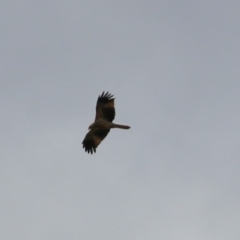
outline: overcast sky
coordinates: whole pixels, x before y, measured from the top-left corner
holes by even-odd
[[[0,2],[0,27],[1,31],[0,46],[0,200],[0,239],[7,240],[129,240],[189,240],[240,240],[240,149],[239,145],[240,131],[240,65],[240,4],[239,0],[165,1],[130,0],[112,1],[102,0],[36,1],[13,0]],[[89,155],[82,148],[81,143],[95,117],[95,107],[97,96],[106,90],[115,95],[116,116],[115,122],[132,126],[130,130],[113,129],[97,149],[97,154]]]

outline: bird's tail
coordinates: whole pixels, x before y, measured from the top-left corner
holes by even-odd
[[[122,125],[113,123],[112,128],[116,128],[125,129],[129,129],[130,127],[131,126]]]

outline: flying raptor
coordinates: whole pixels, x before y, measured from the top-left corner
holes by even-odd
[[[114,96],[108,92],[104,92],[98,97],[96,107],[96,115],[95,120],[89,127],[89,131],[86,135],[82,143],[84,148],[87,153],[91,153],[96,152],[96,148],[107,135],[109,132],[111,128],[129,129],[131,127],[124,125],[116,124],[111,121],[113,121],[115,117]]]

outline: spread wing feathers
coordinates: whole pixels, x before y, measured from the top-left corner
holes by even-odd
[[[96,114],[95,121],[100,118],[103,118],[111,122],[114,120],[115,115],[114,100],[113,95],[112,95],[108,92],[103,92],[98,98],[96,108]]]
[[[98,129],[97,130],[91,129],[86,135],[82,143],[83,144],[83,148],[85,148],[85,151],[89,153],[93,154],[93,152],[96,152],[96,148],[107,135],[109,133],[110,129],[105,130],[107,129],[102,130]]]

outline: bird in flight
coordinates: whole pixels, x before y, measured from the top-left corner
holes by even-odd
[[[82,143],[84,148],[87,153],[91,153],[96,152],[96,148],[107,135],[109,132],[111,128],[129,129],[131,127],[124,125],[116,124],[111,121],[113,121],[115,117],[114,96],[108,92],[103,92],[98,98],[97,100],[95,121],[89,126],[89,131],[86,135]]]

